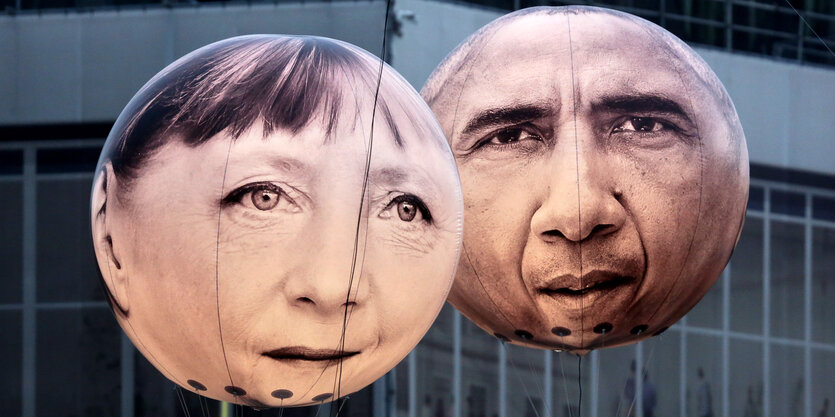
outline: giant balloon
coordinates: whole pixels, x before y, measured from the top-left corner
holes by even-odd
[[[92,226],[96,254],[108,296],[119,323],[138,349],[164,375],[182,387],[211,398],[257,407],[309,405],[360,390],[392,368],[416,345],[439,313],[451,285],[459,253],[463,205],[455,164],[438,123],[415,89],[380,60],[352,45],[326,38],[260,35],[233,38],[203,47],[172,63],[142,87],[120,115],[107,140],[96,171],[92,199]]]
[[[461,43],[436,69],[421,92],[441,123],[459,167],[465,206],[463,249],[450,300],[455,307],[494,337],[525,346],[581,352],[634,342],[663,332],[696,304],[723,272],[739,236],[744,218],[749,180],[747,151],[743,132],[732,102],[716,75],[687,45],[657,25],[626,13],[591,7],[539,7],[515,12],[493,21]]]

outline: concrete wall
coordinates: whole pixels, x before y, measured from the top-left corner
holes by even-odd
[[[232,7],[212,6],[192,8],[136,10],[88,13],[57,13],[38,15],[0,16],[0,125],[102,121],[113,121],[136,91],[148,80],[165,66],[186,53],[212,42],[238,35],[262,33],[309,34],[341,39],[362,47],[378,55],[382,44],[385,3],[380,1],[239,6]]]
[[[105,121],[113,120],[140,86],[154,74],[178,57],[205,44],[231,36],[255,33],[317,34],[345,40],[378,54],[381,47],[385,6],[383,1],[353,2],[161,9],[83,13],[0,16],[0,115],[0,125]],[[835,175],[835,97],[835,70],[796,65],[768,59],[697,48],[707,62],[714,68],[733,98],[746,132],[752,162]],[[419,90],[437,63],[462,40],[477,29],[502,14],[494,10],[423,0],[396,0],[395,13],[401,22],[401,35],[390,39],[393,66]]]
[[[786,63],[770,59],[697,48],[695,49],[715,71],[732,97],[740,117],[748,142],[750,160],[757,163],[835,175],[835,74],[835,70]],[[424,0],[397,0],[396,12],[402,18],[401,37],[393,38],[394,65],[414,86],[422,86],[435,66],[460,42],[480,27],[503,14],[497,11]]]

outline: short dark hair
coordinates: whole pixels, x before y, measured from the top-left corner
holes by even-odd
[[[429,109],[408,83],[387,66],[380,76],[380,61],[365,51],[343,42],[312,36],[252,35],[228,39],[199,49],[174,62],[148,82],[130,102],[117,120],[109,135],[99,165],[110,160],[114,173],[127,189],[149,156],[174,137],[190,146],[198,146],[223,131],[237,138],[261,119],[265,136],[277,130],[286,130],[295,134],[317,119],[327,131],[325,141],[330,140],[339,120],[345,92],[352,90],[374,98],[379,75],[382,79],[377,105],[379,112],[393,134],[396,145],[404,147],[403,138],[392,116],[391,103],[396,103],[405,112],[420,137],[444,137]],[[427,116],[413,115],[415,108],[424,108]],[[347,87],[344,82],[359,84]]]

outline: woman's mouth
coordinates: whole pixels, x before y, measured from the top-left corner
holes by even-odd
[[[360,351],[354,351],[327,349],[318,349],[302,346],[292,346],[272,350],[263,353],[263,355],[279,361],[309,361],[313,362],[320,361],[334,361],[347,359],[360,353]]]

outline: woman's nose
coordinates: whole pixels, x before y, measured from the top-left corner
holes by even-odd
[[[531,223],[531,232],[545,242],[553,242],[564,240],[571,242],[579,242],[612,233],[620,229],[626,218],[626,212],[620,201],[620,192],[617,187],[618,182],[612,166],[607,160],[607,155],[596,147],[593,140],[575,139],[573,130],[570,135],[564,135],[565,140],[558,141],[549,160],[542,186],[547,188],[541,204],[534,213]]]
[[[287,275],[284,290],[287,301],[293,307],[309,311],[325,319],[344,315],[347,308],[352,310],[360,307],[368,296],[369,286],[369,270],[363,268],[365,255],[363,234],[365,228],[361,227],[357,236],[357,220],[356,217],[319,222],[318,226],[300,238],[300,244],[293,253],[302,258],[290,261],[297,266]]]

